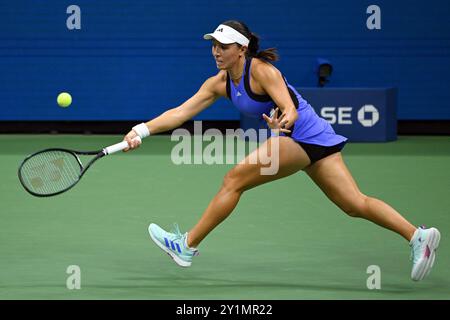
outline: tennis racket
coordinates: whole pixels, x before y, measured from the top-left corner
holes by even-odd
[[[126,140],[97,151],[78,151],[60,148],[55,148],[45,149],[34,153],[26,157],[20,165],[18,171],[18,176],[21,183],[25,190],[34,196],[41,197],[55,196],[69,190],[77,184],[89,168],[99,159],[105,156],[122,150],[128,147]],[[79,155],[96,155],[85,165],[81,162]],[[133,138],[140,141],[140,137]]]

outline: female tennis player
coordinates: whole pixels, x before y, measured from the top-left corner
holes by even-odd
[[[137,148],[140,143],[132,140],[136,136],[144,137],[176,128],[212,104],[220,97],[226,97],[244,114],[254,117],[263,117],[272,131],[272,136],[227,173],[219,190],[195,226],[188,232],[182,234],[176,225],[174,232],[167,232],[154,223],[150,224],[149,231],[152,240],[163,250],[171,256],[178,265],[189,268],[193,258],[198,252],[197,247],[204,238],[234,210],[243,192],[259,185],[285,177],[302,170],[321,188],[328,198],[351,217],[363,218],[395,232],[405,238],[410,243],[413,263],[411,278],[415,280],[421,280],[429,273],[434,263],[435,253],[440,241],[440,232],[435,228],[415,227],[390,206],[382,201],[366,195],[361,192],[344,162],[341,152],[348,139],[336,133],[328,123],[317,115],[313,109],[287,81],[282,74],[271,62],[275,61],[279,58],[274,48],[259,51],[259,39],[244,23],[236,21],[226,21],[219,25],[213,33],[205,34],[204,39],[212,41],[212,54],[216,62],[218,73],[205,81],[197,93],[178,107],[169,110],[152,120],[135,126],[125,137],[130,146],[126,151]],[[270,154],[274,150],[278,150],[278,171],[273,174],[263,175],[261,169],[265,166],[260,160],[262,155]],[[268,117],[271,110],[279,111]]]

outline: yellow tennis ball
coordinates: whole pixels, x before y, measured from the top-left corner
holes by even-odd
[[[64,107],[64,108],[69,106],[72,102],[72,98],[70,94],[66,92],[63,92],[59,94],[57,98],[57,102],[60,107]]]

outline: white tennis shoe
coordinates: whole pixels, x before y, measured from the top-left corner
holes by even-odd
[[[438,248],[440,240],[440,232],[436,228],[432,228],[426,229],[422,226],[417,229],[414,234],[410,242],[411,250],[411,260],[413,261],[413,265],[411,275],[412,280],[417,281],[421,280],[429,274],[433,266],[435,260],[436,254],[436,249]]]

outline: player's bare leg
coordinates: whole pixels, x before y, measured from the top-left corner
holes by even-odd
[[[198,222],[189,232],[187,243],[190,246],[196,247],[207,235],[210,232],[230,214],[236,206],[243,192],[259,185],[288,176],[304,168],[309,165],[310,161],[304,150],[295,142],[291,138],[285,137],[271,138],[254,151],[227,173],[219,190],[206,209]],[[275,138],[279,144],[279,168],[277,172],[273,174],[261,174],[261,169],[268,166],[263,165],[260,160],[265,156],[270,155],[272,151],[271,142]]]

